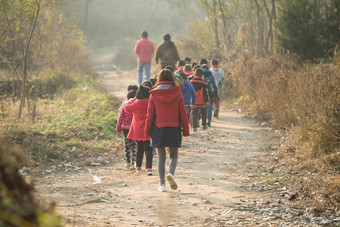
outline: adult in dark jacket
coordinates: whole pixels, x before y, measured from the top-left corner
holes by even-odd
[[[169,65],[173,67],[175,70],[175,66],[178,60],[180,59],[179,56],[176,45],[171,41],[171,37],[170,34],[165,34],[163,37],[163,42],[158,45],[155,57],[156,63],[157,65],[160,60],[161,67],[162,69]]]
[[[181,147],[182,135],[181,128],[183,128],[183,136],[189,136],[189,128],[184,101],[181,91],[181,87],[176,85],[175,80],[171,71],[164,68],[159,74],[155,88],[150,91],[150,95],[145,127],[145,137],[151,137],[151,146],[157,148],[158,152],[158,167],[160,182],[160,186],[158,190],[163,192],[166,191],[165,184],[165,168],[166,152],[165,148],[169,146],[170,152],[170,158],[169,173],[167,177],[171,188],[176,191],[177,185],[173,178],[177,164],[178,156],[178,148]]]

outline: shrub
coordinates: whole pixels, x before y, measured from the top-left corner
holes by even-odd
[[[26,154],[30,155],[35,159],[42,159],[46,160],[57,159],[64,159],[75,145],[79,151],[107,151],[108,147],[114,143],[113,138],[116,134],[115,129],[117,110],[120,104],[115,100],[110,98],[104,93],[100,92],[93,81],[74,78],[77,82],[77,86],[56,96],[54,100],[42,99],[38,99],[36,104],[37,106],[36,120],[34,124],[26,120],[17,121],[15,116],[17,111],[15,105],[8,102],[4,115],[7,116],[0,121],[0,135],[6,135],[11,143],[19,145]],[[91,145],[96,143],[102,140],[101,146],[95,147]],[[64,82],[58,82],[59,85]]]
[[[251,111],[255,113],[259,116],[269,118],[274,126],[280,128],[288,128],[292,126],[299,126],[301,131],[301,135],[303,139],[313,141],[317,147],[327,151],[339,145],[340,132],[338,123],[340,119],[339,109],[340,105],[339,87],[340,81],[339,69],[332,64],[323,64],[317,65],[306,63],[301,65],[291,58],[273,58],[256,60],[246,58],[233,70],[233,81],[242,94],[244,103],[251,106]]]
[[[0,141],[0,225],[9,226],[56,226],[62,226],[60,218],[51,210],[46,210],[36,203],[33,194],[33,187],[28,183],[25,180],[19,173],[19,168],[18,163],[23,162],[24,158],[18,149],[11,148],[5,145],[3,141]]]
[[[307,63],[301,64],[292,57],[275,57],[255,60],[245,56],[232,71],[232,80],[234,87],[241,95],[240,102],[246,110],[257,116],[269,119],[273,127],[282,129],[281,149],[273,155],[279,158],[273,158],[273,168],[286,173],[286,180],[281,184],[289,184],[299,196],[300,205],[305,205],[307,201],[309,207],[315,207],[317,211],[322,212],[327,208],[332,212],[337,212],[340,199],[339,191],[340,187],[339,175],[340,171],[340,124],[340,92],[339,88],[340,80],[339,67],[332,64],[313,64]]]

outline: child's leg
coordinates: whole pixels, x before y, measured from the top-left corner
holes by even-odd
[[[209,106],[206,107],[206,114],[208,122],[211,122],[212,118],[212,110],[213,102],[211,102]]]
[[[174,176],[177,165],[178,157],[178,147],[170,147],[170,159],[169,168],[169,172]]]
[[[130,141],[130,153],[131,161],[132,165],[134,165],[136,161],[137,146],[135,141],[131,140]]]
[[[130,150],[129,139],[127,139],[127,137],[129,130],[123,130],[124,138],[124,143],[125,149],[124,151],[125,155],[125,159],[126,163],[130,163]]]
[[[144,141],[136,141],[137,143],[137,150],[136,163],[136,167],[141,167],[143,159],[144,153]]]
[[[203,127],[207,125],[206,122],[206,113],[207,115],[206,107],[202,107],[199,109],[201,109],[202,123],[202,125]]]
[[[151,146],[150,145],[150,141],[144,141],[144,147],[146,159],[146,168],[148,168],[152,169],[153,154],[153,150]]]
[[[192,123],[192,128],[197,128],[198,126],[198,107],[192,107],[191,113],[192,115],[191,119]]]
[[[190,112],[191,108],[189,104],[186,104],[185,106],[188,120],[189,123],[190,121]]]
[[[214,102],[216,109],[214,112],[214,117],[218,117],[220,108],[220,98],[217,97],[214,97]],[[221,97],[221,89],[219,88],[220,97]]]
[[[161,148],[157,148],[158,152],[158,169],[160,182],[161,186],[163,184],[165,184],[165,166],[166,156],[166,152],[165,147],[159,147]]]

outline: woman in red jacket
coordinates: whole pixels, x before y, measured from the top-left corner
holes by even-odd
[[[160,70],[160,72],[154,89],[150,91],[150,95],[145,128],[145,137],[151,137],[151,146],[158,148],[158,167],[160,182],[160,186],[158,190],[163,192],[166,191],[165,184],[165,167],[166,153],[165,148],[169,146],[170,152],[170,158],[169,173],[167,177],[171,188],[176,191],[177,185],[173,177],[177,165],[178,155],[178,149],[181,145],[182,137],[181,128],[183,128],[183,136],[189,136],[189,129],[188,120],[186,114],[185,106],[183,97],[181,93],[181,87],[176,85],[175,79],[172,72],[167,69]]]
[[[148,102],[150,94],[149,93],[150,89],[146,86],[140,85],[136,93],[136,99],[133,103],[128,103],[124,106],[125,112],[133,113],[133,117],[130,130],[127,136],[128,139],[133,140],[137,142],[136,168],[136,172],[141,172],[141,167],[143,159],[144,153],[145,151],[146,161],[146,171],[148,175],[152,175],[152,168],[153,152],[150,146],[150,138],[144,136],[145,121],[147,112]]]

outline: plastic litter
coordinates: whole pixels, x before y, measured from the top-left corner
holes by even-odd
[[[96,182],[93,184],[100,184],[101,182],[101,178],[97,177],[98,176],[93,176],[93,180]]]

